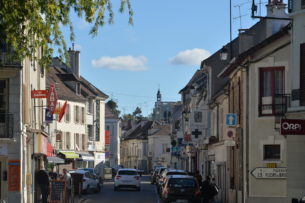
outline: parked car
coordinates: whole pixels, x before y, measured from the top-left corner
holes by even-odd
[[[82,190],[82,191],[87,193],[92,190],[92,191],[96,192],[100,192],[101,187],[100,186],[98,179],[89,172],[90,171],[82,170],[78,169],[70,173],[76,173],[81,174],[83,175]]]
[[[165,167],[161,167],[157,169],[159,170],[156,172],[156,180],[155,178],[156,186],[159,182],[159,177],[160,179],[162,172],[167,168]]]
[[[107,181],[108,180],[112,180],[113,176],[113,169],[111,168],[104,168],[104,175],[103,180]]]
[[[167,178],[161,195],[161,199],[163,203],[172,202],[182,202],[187,201],[185,202],[199,203],[200,201],[201,193],[200,188],[196,180],[193,176],[183,175],[172,175]]]
[[[141,188],[140,183],[140,177],[136,169],[130,169],[126,168],[124,169],[119,169],[114,179],[114,191],[118,191],[119,189],[124,187],[129,188],[136,188],[139,192]]]
[[[77,170],[82,170],[90,172],[92,176],[98,180],[100,184],[103,184],[102,177],[100,175],[96,174],[95,170],[93,169],[95,168],[80,168]]]
[[[164,170],[160,176],[157,186],[157,191],[160,195],[162,191],[167,177],[171,175],[188,175],[188,173],[186,171],[182,170],[172,169],[168,168]]]
[[[163,166],[158,166],[160,167],[155,167],[151,175],[151,184],[155,184],[156,182],[156,176],[157,176],[159,169]]]

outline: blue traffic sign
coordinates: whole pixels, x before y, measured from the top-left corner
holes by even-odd
[[[230,114],[226,114],[226,125],[229,126],[236,126],[237,119],[237,115],[236,114],[228,113]]]

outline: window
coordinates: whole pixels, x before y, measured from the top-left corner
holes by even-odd
[[[195,112],[194,113],[194,121],[198,123],[198,122],[202,122],[202,112],[197,112],[199,111]]]
[[[70,122],[70,105],[68,104],[67,103],[65,115],[65,120],[67,123]]]
[[[280,150],[280,145],[278,144],[274,144],[270,145],[264,145],[264,160],[279,160],[281,158],[280,154],[281,148]]]
[[[92,125],[88,125],[87,128],[87,134],[90,141],[94,141],[93,128],[93,126]]]
[[[277,107],[281,108],[282,104],[280,104],[281,106],[279,106],[275,105],[276,101],[276,95],[284,94],[284,67],[271,67],[269,68],[260,68],[260,85],[259,112],[260,116],[267,116],[274,115],[275,112]]]
[[[86,139],[85,134],[82,134],[82,150],[85,151],[86,151]]]
[[[79,145],[80,147],[79,143],[80,145],[79,140],[79,135],[77,132],[75,135],[75,143],[76,147],[75,145],[75,150],[79,151],[80,150]]]
[[[75,122],[78,123],[79,123],[79,106],[76,105],[75,108],[74,114]]]
[[[5,114],[7,113],[8,105],[8,85],[6,80],[0,80],[0,123],[5,123]]]
[[[76,94],[79,95],[81,94],[81,84],[80,83],[76,83]]]
[[[88,100],[87,103],[87,113],[92,114],[93,112],[93,100]]]
[[[71,145],[70,134],[70,132],[66,132],[66,140],[65,138],[66,149],[70,149]]]
[[[84,124],[85,122],[85,108],[83,107],[81,107],[81,123]]]

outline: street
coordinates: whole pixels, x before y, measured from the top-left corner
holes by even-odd
[[[105,203],[144,203],[142,202],[149,203],[158,203],[159,199],[155,189],[155,185],[151,185],[150,182],[150,176],[142,176],[141,181],[141,190],[140,192],[133,189],[122,189],[118,191],[114,191],[113,184],[115,183],[111,182],[104,182],[103,188],[102,189],[100,193],[96,194],[93,193],[84,195],[83,196],[82,198],[84,203],[96,203],[100,202]]]

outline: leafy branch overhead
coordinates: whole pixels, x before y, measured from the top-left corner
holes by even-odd
[[[67,47],[62,30],[63,27],[69,27],[70,33],[70,40],[74,42],[74,35],[73,26],[70,17],[71,12],[75,12],[79,17],[92,24],[90,32],[90,36],[96,36],[98,32],[98,29],[106,23],[113,24],[114,14],[111,0],[28,0],[24,1],[15,0],[0,1],[0,42],[5,43],[12,47],[15,52],[18,59],[24,59],[26,56],[33,60],[40,58],[35,53],[40,48],[43,52],[42,56],[39,63],[44,66],[51,62],[52,55],[55,47],[57,48],[61,58],[68,60]],[[129,13],[129,24],[133,24],[132,18],[133,12],[131,7],[130,0],[121,0],[119,12],[124,12],[126,5]]]

